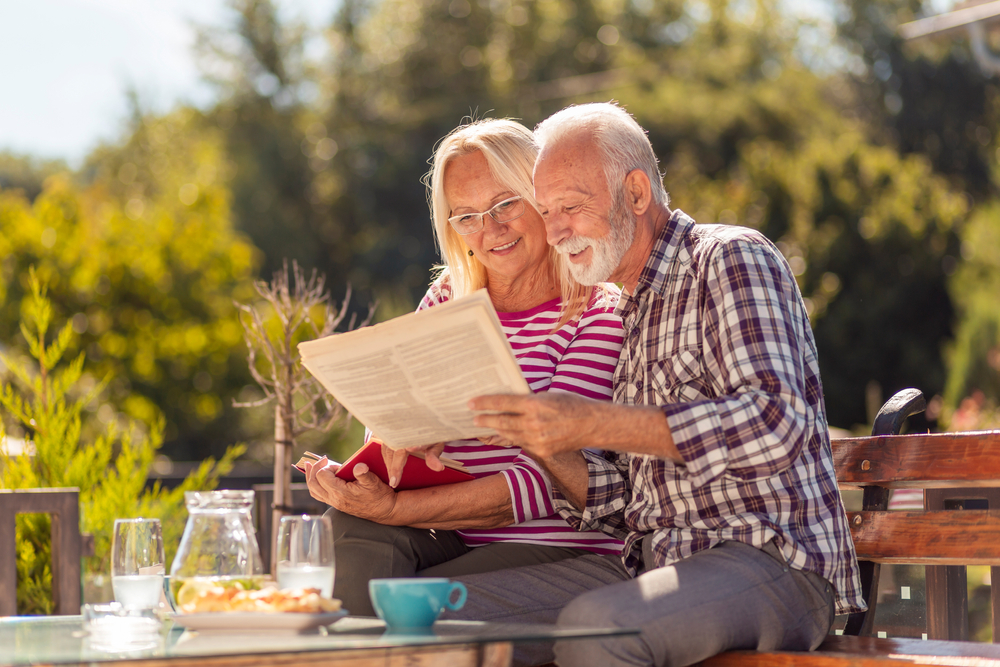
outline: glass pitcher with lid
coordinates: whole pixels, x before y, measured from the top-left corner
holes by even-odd
[[[194,599],[201,591],[214,586],[234,586],[245,589],[259,589],[264,579],[261,557],[252,522],[251,511],[254,495],[254,491],[219,490],[203,492],[185,492],[185,501],[189,516],[176,554],[170,568],[170,589],[175,605],[183,605]]]

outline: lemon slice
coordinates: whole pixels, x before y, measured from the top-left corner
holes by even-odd
[[[201,579],[189,579],[182,584],[177,593],[176,598],[176,602],[178,606],[183,606],[192,602],[202,593],[215,587],[216,585],[214,581]]]

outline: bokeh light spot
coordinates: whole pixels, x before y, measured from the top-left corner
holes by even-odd
[[[620,36],[618,29],[611,25],[605,24],[597,31],[597,36],[600,41],[606,45],[612,46],[618,43]]]

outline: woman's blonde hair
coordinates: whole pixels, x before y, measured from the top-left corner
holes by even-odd
[[[525,202],[537,211],[538,207],[533,195],[532,172],[538,150],[531,131],[519,123],[506,119],[486,119],[460,125],[440,141],[431,160],[431,168],[424,178],[434,231],[443,264],[435,268],[440,277],[449,276],[454,299],[486,286],[488,278],[484,264],[468,254],[469,246],[448,222],[451,211],[444,192],[444,175],[448,165],[453,159],[479,151],[485,157],[492,177],[502,186],[523,197]],[[562,299],[562,313],[557,327],[582,314],[592,290],[576,282],[571,276],[564,257],[549,246],[549,262],[553,276],[560,288]]]

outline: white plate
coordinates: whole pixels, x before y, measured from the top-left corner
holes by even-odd
[[[331,624],[348,614],[344,609],[336,612],[324,613],[304,613],[290,612],[272,613],[250,612],[221,612],[176,614],[173,619],[176,624],[198,632],[220,632],[233,633],[270,631],[288,633],[301,633]]]

